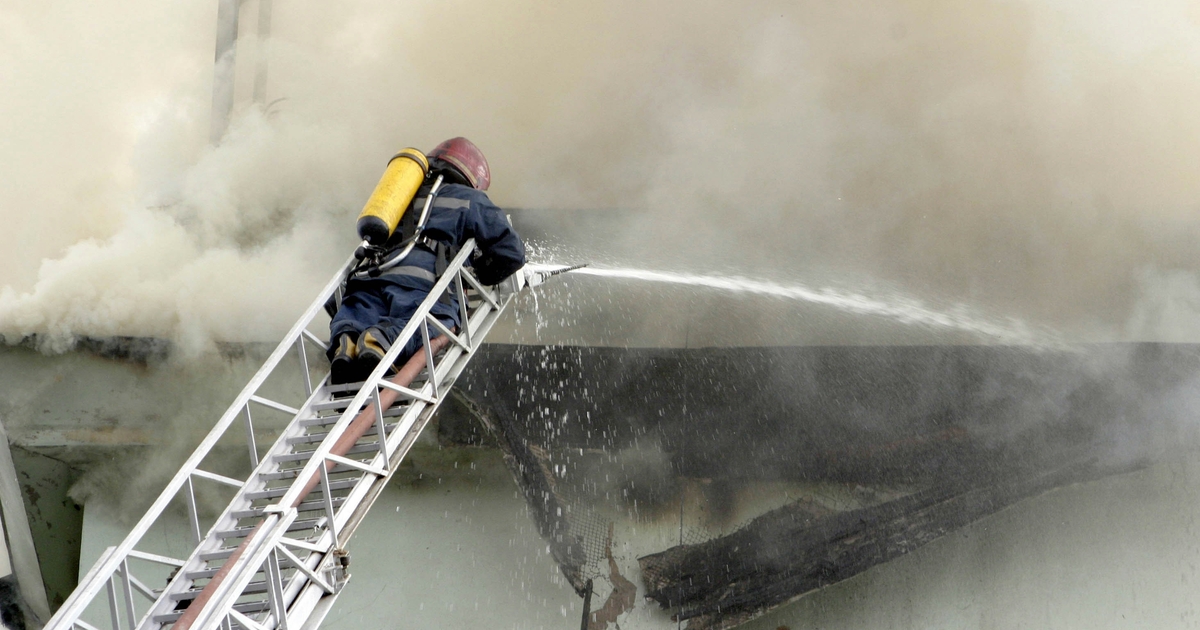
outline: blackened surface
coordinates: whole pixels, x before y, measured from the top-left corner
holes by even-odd
[[[444,446],[459,446],[494,447],[498,446],[497,439],[478,416],[478,407],[467,402],[458,396],[452,396],[441,405],[435,418],[438,442]],[[455,388],[454,393],[458,393]]]
[[[658,446],[670,454],[674,472],[691,478],[837,480],[864,483],[930,482],[979,469],[1053,459],[1061,450],[1087,444],[1103,455],[1139,457],[1167,434],[1179,430],[1180,408],[1193,392],[1200,355],[1194,345],[1114,344],[1043,353],[1004,347],[960,346],[757,348],[679,350],[486,345],[460,381],[460,388],[498,417],[508,418],[526,439],[547,450],[594,449],[614,451],[637,446]]]
[[[20,594],[19,588],[14,575],[0,577],[0,622],[3,622],[4,627],[10,630],[24,630],[27,626],[25,622],[24,606]]]
[[[110,359],[135,363],[144,365],[164,360],[170,355],[171,343],[167,340],[159,338],[122,336],[100,337],[78,336],[71,341],[74,350],[88,353]],[[0,336],[0,340],[11,345],[33,349],[40,349],[44,341],[35,334],[15,339]]]
[[[989,346],[792,347],[780,348],[650,349],[486,345],[457,385],[493,421],[504,447],[524,458],[515,470],[545,537],[558,539],[577,530],[568,507],[623,500],[642,513],[670,504],[678,477],[702,478],[727,486],[760,481],[831,481],[916,489],[910,496],[861,511],[821,516],[798,504],[753,521],[735,535],[704,543],[715,546],[671,552],[650,562],[648,592],[675,611],[679,605],[698,627],[724,627],[821,585],[844,579],[1024,498],[1058,485],[1136,466],[1191,438],[1190,411],[1200,399],[1200,352],[1192,345],[1108,344],[1045,350]],[[589,576],[578,553],[554,553],[572,583]],[[607,485],[599,482],[595,461],[606,460],[627,477]],[[732,570],[717,572],[697,558],[721,554]],[[676,575],[711,575],[685,594]]]

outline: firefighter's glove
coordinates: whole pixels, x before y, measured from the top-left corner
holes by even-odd
[[[515,272],[495,286],[501,298],[506,298],[519,292],[526,287],[526,269],[520,269]]]

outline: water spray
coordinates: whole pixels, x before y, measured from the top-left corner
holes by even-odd
[[[850,313],[882,317],[904,324],[963,331],[1009,344],[1043,347],[1059,347],[1063,344],[1055,332],[1034,327],[1014,318],[992,318],[975,313],[964,305],[957,304],[945,309],[935,309],[919,300],[901,295],[890,295],[886,299],[829,287],[815,288],[800,284],[785,284],[738,276],[688,274],[633,268],[595,268],[585,264],[549,270],[542,280],[551,276],[571,271],[584,275],[712,289],[735,293],[747,293],[829,306]],[[527,265],[526,269],[534,268],[534,274],[546,274],[548,269],[557,265]]]

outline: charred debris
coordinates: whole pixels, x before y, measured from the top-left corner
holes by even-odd
[[[725,489],[786,482],[843,484],[872,496],[857,507],[836,510],[807,499],[790,499],[722,535],[681,540],[678,545],[638,558],[646,595],[692,628],[729,628],[813,590],[856,575],[1021,500],[1062,486],[1143,467],[1184,436],[1185,401],[1196,394],[1200,349],[1191,345],[1107,344],[1048,350],[995,346],[800,347],[697,349],[634,349],[488,345],[459,382],[456,411],[443,412],[442,432],[462,432],[463,418],[474,417],[492,430],[564,575],[582,596],[590,590],[590,579],[609,576],[612,514],[645,519],[680,511],[681,486],[692,481]]]

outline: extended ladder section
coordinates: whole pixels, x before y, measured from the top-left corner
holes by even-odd
[[[338,289],[345,267],[322,291],[120,545],[108,548],[46,627],[55,630],[156,630],[163,628],[274,630],[317,629],[348,577],[345,545],[455,381],[511,299],[481,285],[464,264],[474,249],[472,240],[461,249],[380,364],[363,383],[330,386],[327,376],[313,385],[307,353],[324,351],[327,343],[308,330],[330,296]],[[181,496],[188,512],[193,547],[188,557],[172,557],[143,550],[148,534]],[[291,404],[259,395],[261,387],[293,351],[299,357],[305,401]],[[423,338],[425,364],[416,378],[405,387],[384,378],[385,371],[413,335]],[[205,535],[196,492],[200,483],[235,487],[237,493]],[[266,433],[256,428],[252,414],[266,408],[292,416],[271,447],[260,457],[256,437]],[[250,464],[208,456],[223,437],[238,438],[244,428]],[[463,327],[451,332],[429,312],[445,294],[457,297]],[[440,332],[449,342],[440,357],[429,340]]]

